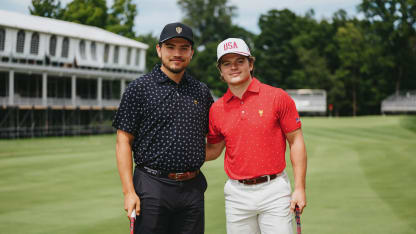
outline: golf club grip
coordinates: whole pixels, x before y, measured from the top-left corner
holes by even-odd
[[[130,234],[134,234],[134,229],[136,217],[136,210],[134,209],[131,214],[130,217]]]
[[[300,211],[298,206],[296,204],[295,211],[295,218],[296,222],[297,234],[301,234],[301,228],[300,215]]]
[[[136,218],[130,218],[130,234],[134,234],[134,227]]]

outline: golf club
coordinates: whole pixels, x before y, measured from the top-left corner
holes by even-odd
[[[130,219],[130,234],[134,234],[134,229],[136,217],[136,210],[134,209],[131,214]]]
[[[301,234],[301,229],[300,214],[300,210],[298,206],[296,204],[295,209],[295,217],[297,229],[297,234]]]

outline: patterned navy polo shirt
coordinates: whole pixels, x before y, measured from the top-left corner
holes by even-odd
[[[210,107],[214,101],[207,86],[194,79],[186,72],[178,85],[166,76],[160,69],[160,65],[156,65],[151,72],[137,79],[130,83],[124,93],[118,110],[113,121],[113,127],[125,131],[134,135],[134,141],[132,147],[135,162],[137,166],[146,166],[156,170],[168,172],[178,172],[193,171],[199,169],[205,161],[205,138],[208,131],[208,119]]]

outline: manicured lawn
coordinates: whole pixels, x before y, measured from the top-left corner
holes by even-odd
[[[340,118],[303,118],[303,129],[308,151],[308,169],[307,186],[308,206],[302,216],[302,232],[310,234],[342,233],[367,234],[372,233],[385,234],[392,233],[397,234],[416,233],[416,118],[397,116],[375,117]],[[86,233],[128,233],[128,220],[124,215],[122,194],[115,161],[115,135],[110,135],[96,136],[10,140],[0,140],[0,233]],[[223,186],[226,179],[221,158],[215,161],[206,163],[203,168],[209,184],[206,194],[206,234],[225,234],[225,224]],[[286,170],[292,175],[290,167]]]

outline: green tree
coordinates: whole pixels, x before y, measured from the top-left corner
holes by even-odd
[[[362,54],[365,49],[365,45],[364,38],[363,34],[360,29],[351,23],[347,23],[345,27],[341,27],[339,28],[335,38],[339,45],[339,56],[342,63],[337,77],[343,81],[347,90],[351,92],[351,101],[352,115],[355,116],[357,115],[358,99],[358,94],[360,85],[361,71],[360,72],[363,62],[363,58]]]
[[[195,51],[194,58],[190,66],[190,70],[195,77],[200,80],[207,84],[214,94],[219,97],[223,95],[227,89],[227,85],[220,77],[219,71],[216,66],[217,56],[216,57],[217,47],[218,43],[214,42],[210,42],[205,45],[204,51]]]
[[[58,0],[31,0],[32,6],[29,6],[29,11],[31,15],[35,15],[45,17],[59,19],[62,17],[62,13],[61,2]]]
[[[366,49],[362,52],[363,62],[361,68],[363,79],[360,85],[363,86],[363,92],[361,97],[359,114],[379,114],[382,100],[391,94],[394,89],[394,82],[390,76],[390,72],[394,66],[394,56],[385,52],[384,40],[376,31],[375,27],[369,22],[365,20],[360,21],[360,27],[365,37],[366,43]]]
[[[106,28],[107,18],[107,11],[106,0],[74,0],[67,5],[62,17],[63,20],[82,24],[94,26],[102,28]]]
[[[367,20],[372,23],[375,30],[383,40],[384,51],[386,56],[393,56],[394,66],[389,70],[388,77],[394,84],[394,90],[397,94],[402,86],[415,88],[416,83],[414,77],[416,57],[415,50],[415,43],[416,33],[415,29],[416,17],[416,2],[409,0],[387,0],[383,1],[377,0],[363,0],[359,7],[359,8],[365,15]]]
[[[335,75],[335,79],[344,84],[346,101],[340,102],[347,105],[342,107],[344,112],[349,114],[352,113],[353,116],[360,114],[372,114],[379,113],[380,109],[380,103],[385,96],[383,90],[385,78],[384,72],[391,62],[383,56],[382,43],[382,39],[376,34],[374,34],[365,22],[354,19],[350,22],[346,23],[344,27],[339,27],[335,39],[339,48],[338,53],[340,65]]]
[[[328,90],[331,86],[329,81],[331,73],[328,67],[328,63],[325,54],[326,47],[331,43],[332,39],[327,37],[328,31],[328,25],[326,21],[323,23],[319,23],[313,18],[314,14],[313,10],[311,10],[303,17],[298,17],[299,33],[290,40],[290,43],[295,50],[297,59],[298,66],[293,69],[287,80],[287,84],[289,88],[301,88],[324,89]]]
[[[112,6],[108,15],[106,29],[117,34],[131,38],[135,38],[134,25],[134,20],[137,14],[136,5],[130,0],[115,0]]]
[[[255,46],[256,66],[259,77],[264,82],[274,86],[286,89],[292,87],[287,80],[292,74],[292,72],[300,67],[300,65],[298,61],[297,50],[292,42],[292,40],[301,34],[302,22],[299,17],[288,9],[282,10],[271,10],[260,16],[258,24],[261,31],[255,40]]]
[[[331,20],[331,24],[326,24],[328,23],[322,20],[321,25],[325,25],[325,33],[322,35],[321,42],[325,41],[326,45],[324,49],[324,55],[328,62],[328,68],[331,74],[329,78],[329,82],[325,83],[328,97],[328,103],[333,105],[334,111],[336,116],[341,115],[352,115],[352,102],[350,96],[351,88],[347,86],[345,80],[348,80],[350,73],[349,69],[344,66],[340,55],[340,44],[337,40],[337,35],[339,35],[339,29],[341,28],[345,29],[346,25],[354,21],[355,20],[350,18],[345,10],[341,9],[334,13]]]
[[[298,60],[300,67],[293,70],[291,75],[288,79],[288,88],[295,89],[307,88],[316,89],[321,89],[330,90],[331,86],[330,78],[331,74],[328,68],[327,62],[326,58],[321,55],[318,49],[308,49],[303,47],[299,47],[296,51],[297,52]]]
[[[194,30],[195,40],[197,45],[204,45],[209,42],[217,42],[226,39],[225,37],[231,32],[232,24],[232,19],[235,15],[234,10],[235,12],[236,7],[227,4],[228,0],[178,0],[177,3],[183,11],[185,15],[184,19],[184,23],[190,26]]]
[[[185,15],[183,21],[193,29],[195,38],[195,53],[192,61],[188,69],[194,77],[206,83],[214,93],[215,95],[220,96],[227,90],[227,85],[220,78],[219,72],[216,67],[216,52],[218,43],[223,40],[230,37],[236,37],[244,39],[252,47],[254,43],[254,35],[243,28],[232,24],[232,19],[235,15],[234,12],[237,7],[229,5],[227,0],[178,0],[178,3]]]
[[[135,39],[146,44],[149,46],[146,53],[146,70],[149,71],[157,64],[160,63],[160,60],[157,54],[156,50],[156,46],[158,42],[158,38],[154,37],[151,33],[148,34],[139,36]]]

